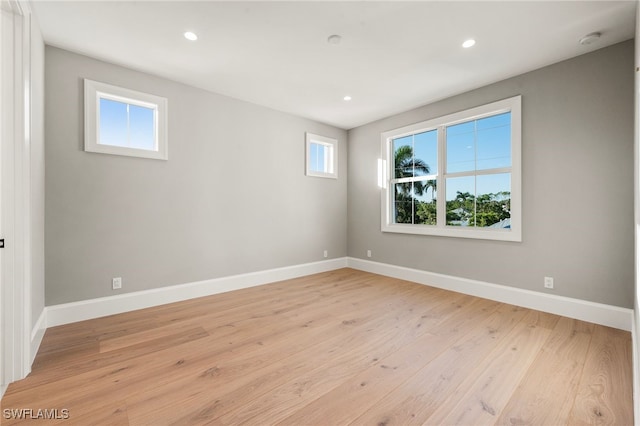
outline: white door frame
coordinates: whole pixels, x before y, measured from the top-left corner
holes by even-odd
[[[636,36],[635,45],[635,78],[634,99],[635,103],[634,116],[634,220],[634,249],[635,267],[634,288],[635,292],[634,299],[634,319],[632,331],[633,363],[633,390],[634,414],[637,425],[640,418],[640,306],[640,2],[636,2],[636,25],[635,32]]]
[[[0,57],[2,64],[0,72],[0,237],[5,239],[5,248],[0,250],[0,396],[4,393],[9,383],[23,378],[29,374],[31,366],[30,342],[31,304],[31,243],[30,232],[31,224],[30,191],[31,75],[31,15],[28,2],[19,0],[2,0],[0,4],[2,11]]]

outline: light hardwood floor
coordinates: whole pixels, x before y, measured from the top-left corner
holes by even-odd
[[[11,384],[1,403],[4,415],[7,409],[47,409],[68,410],[69,419],[52,422],[57,424],[160,425],[235,424],[258,425],[362,425],[439,424],[475,425],[494,424],[519,425],[601,424],[633,425],[632,394],[631,338],[628,332],[349,269],[336,271],[48,329],[29,378]],[[2,418],[2,425],[22,422]],[[43,419],[33,424],[48,424]]]

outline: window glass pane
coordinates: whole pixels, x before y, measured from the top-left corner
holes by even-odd
[[[312,144],[316,146],[317,154],[315,170],[321,172],[328,172],[325,168],[326,154],[326,148],[325,146],[321,144],[314,143]]]
[[[437,212],[435,195],[436,193],[436,181],[432,180],[426,181],[399,183],[394,184],[394,213],[395,223],[406,223],[415,224],[436,225],[437,219]]]
[[[511,120],[511,112],[506,112],[504,113],[498,114],[487,117],[477,120],[476,125],[477,130],[482,130],[491,128],[498,127],[510,126]]]
[[[414,183],[414,196],[416,200],[414,220],[416,224],[433,225],[437,225],[437,208],[436,195],[437,191],[436,184],[436,179],[432,180],[427,180]]]
[[[511,113],[505,113],[451,126],[446,127],[447,149],[447,172],[452,173],[506,167],[511,167]]]
[[[325,173],[334,173],[334,149],[335,149],[333,145],[322,145],[324,167]]]
[[[450,126],[447,127],[447,135],[456,135],[461,134],[470,133],[474,132],[475,126],[474,120]]]
[[[507,113],[485,118],[477,121],[477,170],[505,167],[511,167],[511,136],[510,113]]]
[[[100,98],[99,137],[98,143],[103,145],[124,146],[128,146],[128,131],[127,104],[107,99]]]
[[[446,132],[446,169],[447,173],[463,172],[475,170],[475,134],[472,126],[472,131],[463,133],[458,131],[452,133],[450,130],[463,125],[459,125],[447,127]],[[470,123],[464,123],[465,126]]]
[[[309,146],[310,154],[309,167],[311,172],[328,173],[333,173],[333,147],[328,145],[314,142],[310,142]]]
[[[473,221],[473,216],[475,208],[475,176],[464,176],[466,177],[446,178],[446,224],[449,226],[474,226]]]
[[[129,115],[130,147],[132,148],[150,150],[156,151],[154,118],[155,114],[153,109],[134,105],[129,105]]]
[[[476,177],[476,193],[477,191],[476,204],[475,223],[477,227],[486,227],[510,229],[511,224],[510,220],[511,182],[511,173],[505,173],[503,174],[481,175]]]
[[[317,144],[311,143],[309,145],[309,154],[308,152],[309,158],[309,167],[310,171],[318,171],[317,168],[317,158],[318,154],[317,149]]]
[[[99,143],[103,145],[126,147],[153,151],[157,151],[155,128],[155,112],[153,109],[116,101],[110,99],[100,98],[100,111],[99,124],[100,128]]]
[[[437,173],[437,130],[430,131],[404,137],[393,140],[393,148],[395,164],[394,167],[394,178],[401,178],[414,177]]]
[[[450,178],[446,179],[446,194],[447,226],[464,226],[489,227],[510,229],[510,185],[511,173],[485,175]]]
[[[414,207],[415,199],[413,196],[413,183],[409,182],[410,183],[400,183],[394,185],[395,192],[394,195],[394,219],[395,223],[407,223],[411,224],[414,223]]]
[[[395,164],[394,168],[395,172],[395,178],[414,177],[413,168],[413,135],[392,140],[393,142],[393,148]]]
[[[312,142],[310,145],[310,167],[311,171],[316,172],[323,172],[321,165],[325,163],[323,157],[324,152],[321,148],[321,145]]]
[[[421,133],[414,135],[413,141],[414,145],[413,151],[414,155],[414,176],[420,176],[430,174],[437,174],[438,170],[437,169],[438,164],[437,157],[437,130],[433,130]]]

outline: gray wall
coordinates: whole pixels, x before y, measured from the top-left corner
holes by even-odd
[[[323,260],[323,250],[328,249],[330,258],[346,256],[346,177],[346,131],[85,57],[52,47],[46,47],[46,304],[50,305]],[[169,101],[169,161],[162,161],[83,152],[83,77],[167,97]],[[304,177],[305,131],[339,139],[339,180]],[[123,277],[123,290],[111,291],[111,277]]]
[[[429,105],[353,129],[349,131],[348,194],[348,255],[366,259],[366,250],[371,249],[375,261],[543,292],[543,276],[555,277],[555,289],[549,293],[625,307],[633,307],[634,263],[633,209],[634,61],[634,41],[628,41]],[[380,155],[380,132],[513,96],[522,94],[523,116],[522,162],[523,174],[523,242],[515,243],[382,233],[380,229],[380,192],[376,184],[376,162]]]
[[[633,41],[629,41],[348,131],[348,178],[345,131],[50,47],[46,47],[46,305],[118,294],[110,289],[112,277],[121,276],[127,292],[321,260],[324,248],[331,257],[350,256],[364,259],[368,248],[376,261],[626,307],[633,306]],[[380,154],[380,132],[395,128],[519,94],[523,96],[523,243],[514,243],[380,233],[380,194],[376,184],[376,161]],[[161,95],[169,98],[169,158],[168,162],[88,153],[83,152],[82,77]],[[340,139],[339,180],[304,177],[304,131]],[[555,276],[556,290],[543,290],[543,276]]]

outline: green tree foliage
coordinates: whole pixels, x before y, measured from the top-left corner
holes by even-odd
[[[416,223],[420,224],[433,225],[437,225],[437,210],[436,201],[435,199],[431,202],[419,202],[416,213]]]
[[[505,191],[489,194],[482,194],[477,197],[468,192],[457,192],[456,198],[446,202],[446,219],[447,225],[456,226],[468,226],[487,227],[510,218],[510,192]],[[395,223],[437,225],[437,205],[435,197],[437,189],[436,180],[399,183],[395,185]],[[428,175],[431,167],[422,160],[414,158],[412,147],[404,145],[395,150],[395,178],[403,178]],[[432,190],[431,201],[423,201],[418,198],[428,194],[428,190]]]
[[[510,192],[506,191],[496,193],[482,194],[477,197],[467,192],[457,192],[457,197],[453,200],[447,201],[447,224],[455,226],[468,226],[487,227],[506,219],[510,218]]]
[[[436,224],[436,212],[435,201],[427,203],[416,198],[428,194],[428,190],[432,190],[432,197],[436,190],[436,180],[431,180],[427,181],[407,182],[395,184],[395,209],[396,223]],[[415,158],[412,146],[404,145],[395,150],[394,156],[395,178],[403,178],[421,176],[426,175],[430,173],[430,167],[423,160]]]

